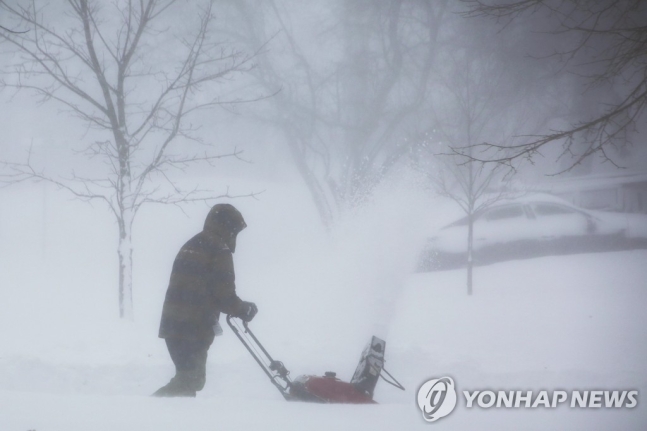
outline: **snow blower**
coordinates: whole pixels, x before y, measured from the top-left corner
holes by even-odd
[[[363,351],[358,365],[350,383],[338,379],[335,372],[325,372],[324,376],[302,375],[293,380],[289,378],[290,373],[281,361],[274,360],[248,326],[247,322],[242,321],[242,328],[237,321],[233,321],[231,316],[227,316],[227,323],[236,335],[284,398],[289,401],[296,401],[326,403],[367,404],[377,404],[373,399],[373,393],[377,382],[380,377],[388,383],[402,390],[406,389],[389,373],[384,368],[385,341],[373,336],[370,342]],[[387,374],[389,379],[382,375]]]

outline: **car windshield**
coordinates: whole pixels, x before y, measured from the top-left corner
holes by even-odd
[[[552,204],[542,203],[540,204],[535,204],[533,207],[534,212],[538,215],[542,216],[546,216],[566,214],[573,214],[577,212],[573,210],[559,205]]]
[[[506,219],[521,217],[524,217],[524,213],[522,207],[519,205],[513,205],[489,210],[485,215],[485,220],[492,221]]]

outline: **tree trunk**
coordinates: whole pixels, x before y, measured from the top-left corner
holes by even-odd
[[[119,242],[118,246],[119,268],[119,302],[120,318],[129,320],[133,320],[134,316],[133,312],[132,283],[133,264],[132,255],[132,225],[129,215],[130,211],[126,210],[121,221],[119,221]]]
[[[119,260],[119,299],[120,319],[134,320],[132,290],[133,290],[132,275],[133,264],[132,259],[132,227],[135,214],[133,210],[134,206],[133,185],[131,171],[131,147],[124,135],[123,125],[113,129],[118,150],[119,170],[119,181],[118,198],[120,211],[118,216],[119,232],[118,254]],[[123,98],[120,98],[118,106],[119,118],[124,116]],[[124,118],[120,118],[121,121],[112,121],[116,124],[123,124]]]
[[[468,216],[468,236],[467,259],[467,291],[468,295],[472,295],[473,290],[472,289],[473,255],[473,214],[470,213]]]
[[[468,163],[468,198],[469,202],[468,209],[468,224],[467,275],[467,292],[468,296],[471,296],[473,292],[473,246],[474,214],[474,210],[478,196],[475,196],[474,169],[473,161],[469,160]],[[472,152],[472,136],[471,131],[472,123],[471,118],[468,114],[467,131],[468,152],[471,158]]]

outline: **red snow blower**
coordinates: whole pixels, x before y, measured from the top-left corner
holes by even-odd
[[[227,316],[227,323],[284,398],[289,401],[296,401],[326,403],[365,404],[375,404],[373,393],[379,377],[388,383],[402,390],[406,389],[389,373],[384,368],[385,341],[373,336],[370,342],[362,353],[360,360],[350,383],[342,381],[336,377],[336,372],[325,372],[324,376],[303,375],[291,380],[289,376],[289,372],[281,361],[274,360],[249,328],[247,322],[242,321],[242,329],[239,323],[232,321],[232,316]],[[388,375],[390,379],[385,378],[382,373]]]

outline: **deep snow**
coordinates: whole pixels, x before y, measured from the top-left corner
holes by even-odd
[[[77,430],[199,430],[203,429],[352,430],[448,429],[469,430],[572,430],[645,430],[647,412],[640,396],[638,408],[614,410],[577,410],[562,406],[555,410],[468,410],[461,404],[450,416],[430,425],[423,421],[415,402],[416,389],[428,378],[451,375],[460,389],[639,389],[643,395],[647,387],[646,356],[647,250],[538,258],[475,268],[474,296],[466,296],[464,270],[419,274],[411,273],[426,230],[449,213],[417,194],[386,189],[369,207],[344,220],[328,236],[319,225],[304,189],[289,183],[268,184],[260,200],[235,201],[250,227],[241,234],[235,259],[239,296],[257,302],[260,312],[252,327],[273,355],[297,375],[332,370],[348,381],[371,334],[387,339],[386,366],[407,388],[406,393],[379,382],[375,397],[381,404],[376,406],[313,405],[285,403],[227,327],[210,351],[207,386],[195,399],[154,399],[147,396],[169,379],[174,371],[162,340],[155,335],[171,263],[181,244],[200,229],[207,207],[188,207],[188,217],[173,209],[160,207],[145,209],[135,225],[135,323],[117,320],[115,227],[102,207],[91,208],[45,186],[24,186],[3,190],[0,218],[0,430],[72,431]]]

